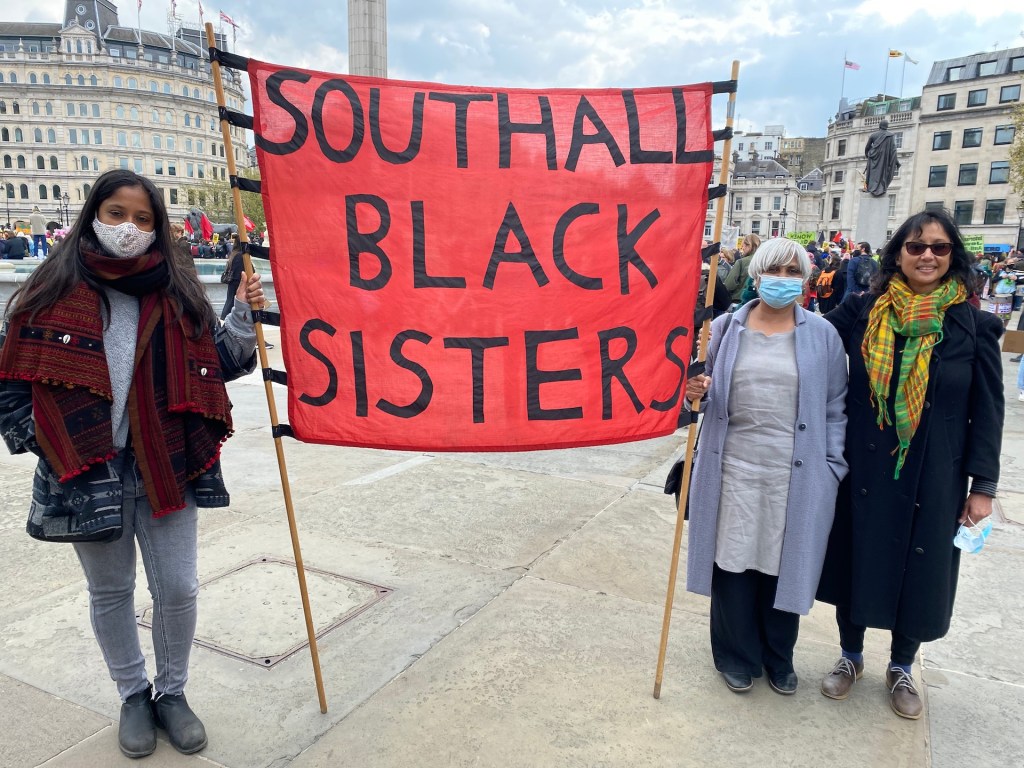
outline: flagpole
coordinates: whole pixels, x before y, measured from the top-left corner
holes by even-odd
[[[887,80],[889,64],[891,57],[887,52],[885,72],[885,79],[882,90],[881,95],[884,100],[887,88]]]
[[[293,551],[308,640],[321,713],[327,713],[327,703],[320,666],[316,633],[311,611],[297,527],[286,467],[281,435],[277,434],[274,439]],[[242,254],[246,280],[253,275],[253,268],[248,247],[248,232],[245,227],[240,188],[233,184],[232,192],[239,237],[243,247]],[[228,169],[233,182],[238,177],[228,119],[222,116],[220,122]],[[211,56],[211,70],[216,92],[218,107],[223,111],[226,106],[220,63]],[[266,372],[270,371],[262,325],[260,321],[254,323],[261,369]],[[270,416],[275,432],[279,426],[275,399],[271,380],[265,377],[264,382]],[[212,23],[206,23],[205,30],[207,45],[211,50],[217,47]],[[255,306],[250,306],[255,311],[262,308]]]
[[[904,88],[905,73],[906,61],[906,54],[904,54],[902,58],[903,58],[903,62],[901,74],[900,97],[901,100]]]
[[[690,480],[697,435],[697,421],[700,409],[700,397],[691,401],[690,422],[687,431],[687,443],[684,455],[672,552],[653,695],[654,699],[660,699],[680,555],[681,539],[690,486]],[[705,308],[707,315],[702,325],[698,350],[698,365],[704,366],[710,334],[712,301],[717,279],[718,253],[712,257],[705,295]],[[726,128],[729,132],[723,146],[723,154],[719,180],[719,185],[725,185],[728,181],[730,165],[731,135],[734,119],[737,88],[733,88],[728,97]],[[714,227],[714,239],[720,243],[725,206],[729,196],[724,195],[718,199]],[[733,60],[730,80],[738,85],[739,60]]]
[[[844,49],[844,55],[842,69],[841,93],[840,104],[840,110],[845,93],[845,74],[847,67],[847,53]]]

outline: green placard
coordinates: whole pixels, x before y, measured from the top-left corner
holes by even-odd
[[[984,236],[979,234],[964,235],[963,238],[964,244],[967,251],[972,254],[976,253],[983,252],[984,248]]]

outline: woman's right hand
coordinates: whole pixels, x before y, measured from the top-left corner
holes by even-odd
[[[698,400],[702,399],[709,389],[711,382],[711,378],[704,374],[698,374],[688,379],[686,385],[686,397],[688,401]]]

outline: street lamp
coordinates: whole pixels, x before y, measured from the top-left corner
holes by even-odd
[[[70,219],[69,204],[70,198],[67,192],[62,194],[61,200],[63,207],[64,215],[62,221],[63,225],[70,227],[71,223]]]
[[[1020,251],[1024,250],[1024,199],[1017,205],[1018,220],[1019,218],[1018,234],[1016,246],[1016,250]]]
[[[10,229],[10,194],[8,191],[8,182],[4,179],[0,179],[0,190],[2,190],[6,207],[6,227]],[[13,191],[13,187],[11,187],[11,191]]]
[[[788,197],[791,190],[789,186],[787,185],[783,188],[784,196],[783,208],[781,214],[782,221],[781,224],[781,235],[785,237],[788,212]]]

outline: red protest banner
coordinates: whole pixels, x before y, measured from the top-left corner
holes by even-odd
[[[249,60],[257,150],[289,383],[289,421],[298,440],[409,450],[521,450],[623,442],[670,434],[676,427],[689,351],[713,148],[710,124],[711,84],[630,90],[531,90],[460,87],[349,76],[286,68]]]

